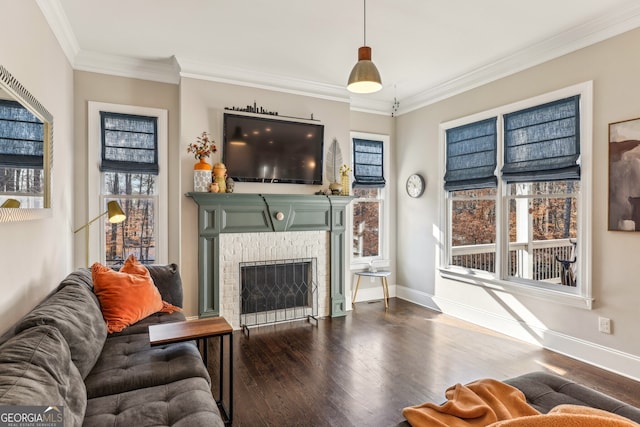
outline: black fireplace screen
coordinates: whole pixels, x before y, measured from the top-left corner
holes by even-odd
[[[243,327],[307,318],[311,317],[315,318],[318,312],[316,258],[296,259],[240,263],[240,285],[241,323]]]

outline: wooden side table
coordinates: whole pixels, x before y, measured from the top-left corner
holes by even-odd
[[[194,340],[204,340],[204,344],[202,354],[205,365],[208,370],[208,338],[215,337],[220,337],[219,368],[219,398],[216,403],[223,414],[226,418],[225,423],[230,425],[232,423],[233,401],[233,329],[229,323],[222,317],[214,317],[194,320],[159,324],[149,326],[149,337],[151,346]],[[228,336],[229,344],[229,404],[228,408],[225,407],[223,399],[224,383],[224,336]]]
[[[392,273],[386,270],[379,270],[375,271],[366,270],[362,271],[354,272],[358,277],[354,295],[352,301],[354,305],[357,294],[361,277],[363,276],[374,277],[380,277],[381,281],[385,306],[385,309],[388,309],[388,300],[389,296],[388,283],[387,277]]]

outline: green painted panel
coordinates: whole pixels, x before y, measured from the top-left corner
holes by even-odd
[[[206,238],[206,237],[210,238],[217,235],[220,229],[220,224],[218,210],[212,207],[199,207],[199,235]]]
[[[219,237],[217,236],[211,239],[199,237],[199,285],[198,283],[199,294],[198,298],[199,302],[199,317],[211,317],[219,315],[219,263],[210,261],[219,257]]]
[[[293,214],[288,226],[288,231],[300,231],[323,230],[330,230],[330,212],[328,204],[326,209],[320,210],[303,206],[298,206],[293,208]]]
[[[268,211],[265,206],[225,206],[221,207],[221,227],[220,232],[224,233],[253,232],[265,232],[272,231],[271,223],[268,217]]]
[[[346,316],[345,300],[346,300],[344,279],[345,271],[345,249],[344,232],[340,231],[332,231],[330,239],[330,281],[331,317]]]

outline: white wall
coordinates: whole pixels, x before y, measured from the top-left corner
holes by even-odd
[[[635,378],[640,378],[640,343],[637,332],[640,321],[637,308],[640,297],[640,264],[637,260],[637,250],[640,244],[640,233],[607,232],[608,172],[608,123],[640,117],[640,56],[633,54],[640,42],[640,30],[635,30],[617,37],[399,117],[396,124],[396,165],[398,176],[398,199],[397,248],[399,294],[404,297],[489,327],[545,346]],[[515,296],[441,278],[437,271],[439,247],[438,237],[440,204],[438,189],[442,184],[443,170],[439,161],[443,147],[439,146],[438,127],[440,123],[590,80],[594,81],[593,166],[592,223],[593,249],[592,259],[594,310],[575,308],[527,297]],[[399,189],[407,175],[417,171],[423,172],[427,179],[427,190],[421,199],[411,199]],[[610,317],[613,323],[613,335],[598,333],[598,316]]]
[[[0,255],[2,274],[0,282],[0,314],[0,333],[5,331],[16,321],[55,288],[71,269],[73,213],[74,195],[72,191],[73,169],[73,137],[72,133],[73,113],[73,72],[35,1],[24,1],[0,0],[2,15],[0,30],[0,62],[54,117],[53,182],[51,215],[44,219],[22,222],[0,223]]]

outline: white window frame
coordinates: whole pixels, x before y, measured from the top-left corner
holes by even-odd
[[[88,218],[93,218],[101,213],[102,209],[104,196],[101,191],[102,181],[102,175],[100,171],[101,155],[101,128],[100,111],[152,117],[157,117],[158,158],[159,173],[156,180],[158,195],[155,217],[157,238],[156,257],[155,263],[162,264],[168,263],[168,128],[168,110],[162,109],[88,101],[88,160],[87,164],[88,172],[87,198]],[[93,260],[98,259],[101,263],[105,263],[105,244],[103,232],[89,233],[89,259]]]
[[[350,221],[349,222],[349,252],[351,257],[350,270],[361,270],[367,268],[372,264],[376,267],[388,267],[390,262],[389,259],[389,237],[390,223],[389,188],[388,176],[390,157],[390,139],[389,135],[377,134],[352,131],[350,134],[350,158],[353,154],[353,139],[361,139],[383,141],[383,171],[387,183],[384,188],[380,188],[379,197],[380,208],[379,231],[379,243],[380,255],[373,257],[357,257],[353,255],[353,204],[359,200],[371,200],[369,199],[355,199],[349,208]],[[353,173],[351,177],[353,182]],[[349,164],[353,164],[353,160]]]
[[[440,147],[446,147],[446,130],[492,117],[498,117],[497,127],[498,143],[497,150],[498,164],[496,175],[500,177],[499,173],[503,163],[503,115],[512,112],[580,94],[580,165],[581,169],[580,192],[577,202],[578,210],[577,236],[579,244],[576,253],[578,260],[577,264],[579,281],[576,287],[565,287],[561,290],[508,279],[502,261],[507,259],[509,250],[508,233],[508,220],[507,185],[499,177],[496,200],[496,274],[485,272],[468,270],[447,264],[450,257],[451,228],[448,192],[444,190],[444,185],[439,185],[439,198],[441,202],[440,223],[442,239],[439,272],[442,277],[502,291],[529,296],[581,308],[592,309],[592,282],[591,259],[592,247],[591,236],[592,212],[592,181],[593,169],[592,165],[593,93],[593,81],[588,81],[521,101],[444,123],[440,124]],[[446,150],[442,148],[440,164],[442,177],[446,166]]]

